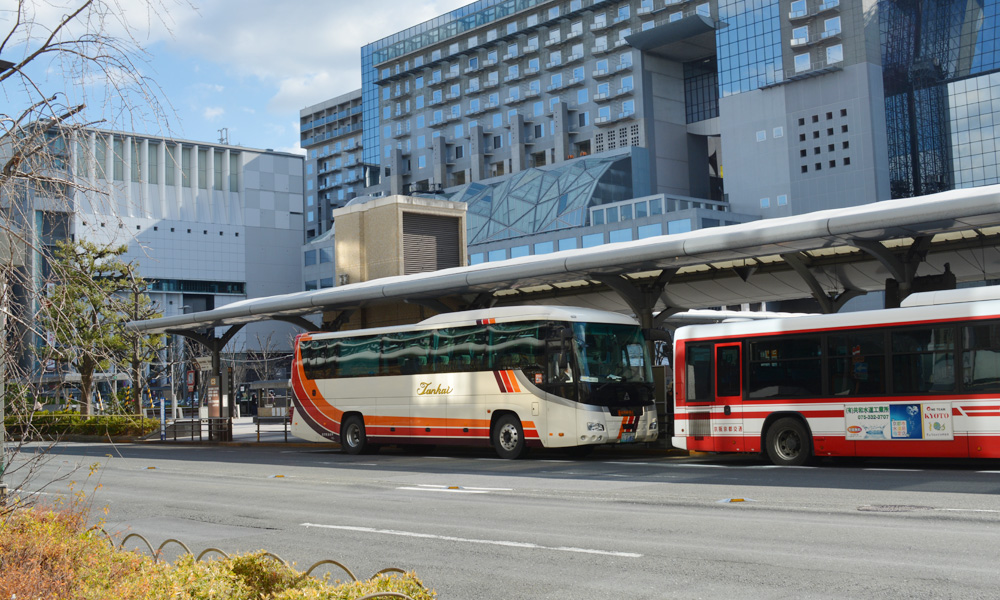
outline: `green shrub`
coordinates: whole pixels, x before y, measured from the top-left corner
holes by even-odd
[[[37,411],[24,416],[18,415],[10,415],[5,418],[5,425],[10,435],[15,436],[23,435],[28,430],[42,436],[53,437],[65,435],[87,435],[119,437],[124,436],[142,436],[159,429],[159,421],[130,415],[82,416],[77,411]]]

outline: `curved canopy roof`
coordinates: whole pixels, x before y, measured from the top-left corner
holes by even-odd
[[[808,297],[826,293],[831,299],[844,292],[859,293],[885,289],[886,279],[938,274],[950,269],[959,281],[1000,279],[1000,186],[987,186],[926,196],[709,229],[411,275],[386,278],[313,291],[244,300],[214,310],[130,323],[132,329],[149,332],[189,331],[392,302],[430,302],[448,295],[488,295],[499,304],[560,304],[632,312],[621,293],[621,282],[640,290],[653,289],[656,308],[695,308]],[[658,289],[643,286],[655,282],[666,283]]]

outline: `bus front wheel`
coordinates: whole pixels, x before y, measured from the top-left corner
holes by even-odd
[[[811,447],[809,434],[805,426],[799,419],[787,417],[778,420],[768,428],[766,440],[766,450],[769,458],[773,464],[781,466],[799,466],[805,464],[811,457]]]
[[[516,459],[524,453],[525,443],[523,429],[519,419],[514,415],[508,414],[500,417],[496,424],[493,434],[493,441],[495,450],[500,458],[507,459]]]
[[[341,443],[342,447],[347,454],[357,455],[363,453],[368,445],[367,440],[364,423],[361,417],[356,415],[352,415],[343,422],[341,428]]]

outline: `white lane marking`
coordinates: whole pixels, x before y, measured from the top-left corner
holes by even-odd
[[[398,490],[421,491],[443,492],[452,493],[465,493],[484,494],[493,491],[513,491],[512,488],[492,488],[476,487],[454,486],[427,484],[418,484],[415,486],[404,486],[395,488]]]
[[[866,468],[862,470],[869,471],[874,471],[897,472],[922,472],[922,469],[912,469],[890,468]]]
[[[1000,513],[1000,510],[986,509],[970,509],[948,508],[938,508],[933,510],[951,512],[963,512],[986,513]]]
[[[985,474],[1000,474],[1000,471],[992,470],[986,470],[984,471],[978,471],[978,473]]]
[[[535,461],[537,462],[552,463],[570,463],[575,461],[566,460],[552,459],[551,459],[542,459]]]
[[[349,526],[344,526],[303,523],[301,526],[369,533],[456,542],[503,546],[508,547],[601,555],[630,558],[641,558],[643,554],[563,546],[557,547],[544,546],[532,543],[500,540],[488,540],[456,537],[405,531]]]
[[[646,466],[650,465],[650,463],[644,462],[636,462],[614,461],[604,461],[603,465],[604,464],[615,465],[626,465],[631,466],[635,465]]]

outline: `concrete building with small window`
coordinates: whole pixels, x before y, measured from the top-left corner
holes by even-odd
[[[58,189],[26,189],[21,213],[32,216],[20,224],[37,249],[52,248],[59,239],[84,239],[100,244],[128,245],[123,260],[138,263],[140,275],[151,283],[150,295],[164,316],[209,310],[249,298],[270,296],[301,290],[301,247],[303,226],[303,159],[300,155],[234,146],[88,128],[75,131],[50,130],[58,177],[73,183]],[[271,323],[246,327],[229,346],[239,353],[246,345],[259,346],[265,339],[271,350],[288,350],[294,327]],[[43,286],[50,272],[44,254],[32,252],[24,263],[33,281]]]
[[[1000,181],[992,116],[1000,88],[998,2],[860,0],[480,0],[362,47],[361,129],[365,195],[428,193],[468,204],[469,261],[498,259],[589,243],[604,243],[756,219],[795,215]],[[627,206],[641,198],[648,211],[642,218]],[[651,198],[661,198],[662,213],[653,214]]]

